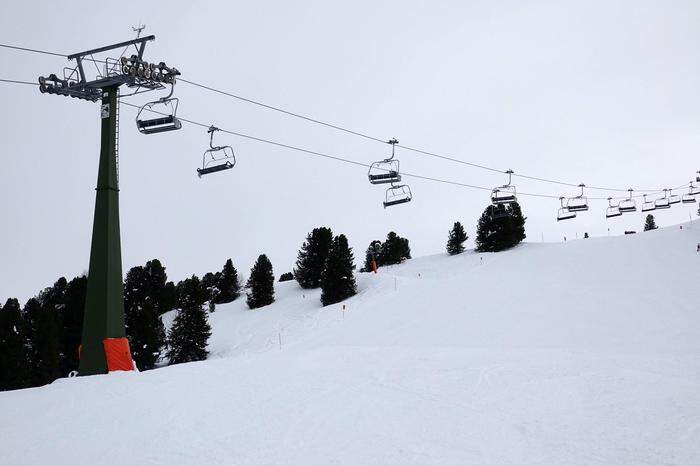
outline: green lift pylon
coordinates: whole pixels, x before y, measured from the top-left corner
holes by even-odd
[[[130,95],[150,90],[163,89],[162,83],[173,84],[178,71],[167,67],[162,61],[159,65],[148,64],[142,60],[146,42],[155,40],[153,35],[67,56],[69,60],[76,59],[77,65],[60,79],[54,74],[39,78],[40,92],[73,97],[94,102],[101,101],[101,142],[88,280],[78,375],[106,374],[108,368],[104,345],[104,339],[125,337],[124,305],[119,212],[119,198],[117,144],[119,89],[124,84],[136,90]],[[95,61],[93,55],[134,45],[137,53],[128,57]],[[104,68],[93,80],[87,80],[83,66],[83,59],[104,63]]]
[[[117,169],[116,136],[117,122],[118,86],[103,89],[101,112],[101,146],[97,184],[89,270],[82,336],[82,347],[79,370],[79,374],[84,375],[107,373],[107,363],[103,346],[104,339],[125,337],[125,332],[122,269],[119,212],[119,193]]]

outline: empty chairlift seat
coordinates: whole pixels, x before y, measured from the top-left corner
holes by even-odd
[[[509,169],[504,173],[508,175],[508,182],[502,186],[497,187],[492,190],[491,201],[494,206],[502,204],[508,204],[517,202],[516,190],[515,186],[511,185],[512,179],[513,171]]]
[[[144,134],[153,134],[181,129],[181,121],[174,116],[170,115],[168,116],[137,121],[137,127],[140,132]]]
[[[399,170],[399,160],[391,160],[387,159],[387,160],[375,162],[371,164],[368,173],[368,178],[371,184],[381,184],[396,183],[401,181],[401,176]]]
[[[387,142],[392,145],[392,153],[390,157],[383,160],[377,161],[371,164],[368,171],[368,179],[371,184],[390,184],[398,183],[401,181],[401,177],[399,167],[399,160],[395,159],[395,145],[398,144],[398,140],[392,139]]]
[[[620,205],[621,204],[615,205],[612,204],[612,199],[610,196],[608,199],[609,203],[609,207],[607,207],[606,212],[606,218],[613,218],[622,216],[622,213]]]
[[[620,201],[618,205],[618,210],[619,208],[620,213],[625,213],[636,212],[637,208],[636,206],[636,202],[632,196],[633,189],[628,189],[629,197]]]
[[[172,83],[170,92],[167,96],[156,101],[146,103],[139,111],[136,117],[136,124],[138,131],[144,134],[153,134],[177,130],[181,129],[182,125],[180,120],[176,116],[179,103],[178,98],[171,98],[174,91],[174,83]]]
[[[220,130],[212,125],[208,130],[210,134],[210,148],[204,151],[202,162],[202,167],[197,169],[197,173],[200,178],[204,175],[210,174],[230,169],[234,167],[236,162],[235,154],[231,146],[213,146],[213,133]]]
[[[589,207],[587,198],[584,194],[585,185],[580,183],[579,187],[581,188],[581,192],[578,196],[568,198],[565,206],[569,212],[579,212],[588,211]]]
[[[408,185],[399,185],[393,186],[387,189],[386,194],[385,200],[383,203],[384,208],[406,203],[410,202],[412,199],[412,193]]]
[[[570,211],[564,202],[565,197],[560,197],[561,206],[558,210],[557,215],[557,221],[567,220],[571,219],[576,218],[577,215],[575,211]]]
[[[642,212],[646,212],[655,210],[656,206],[654,201],[649,201],[647,200],[647,196],[645,193],[644,197],[643,195],[644,199],[642,206]]]
[[[672,194],[672,190],[670,188],[669,190],[668,201],[671,205],[680,203],[681,201],[681,197],[678,195],[676,195]]]
[[[669,199],[666,195],[667,190],[665,188],[664,193],[665,193],[664,197],[659,198],[654,201],[655,209],[666,209],[670,208],[670,204]]]

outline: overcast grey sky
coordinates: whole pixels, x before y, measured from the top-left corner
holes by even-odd
[[[700,73],[700,2],[606,1],[300,2],[122,2],[112,11],[102,7],[81,8],[58,2],[5,2],[0,20],[0,42],[70,53],[133,38],[130,26],[141,21],[157,39],[147,47],[146,60],[165,61],[179,68],[183,77],[373,135],[469,161],[537,176],[611,187],[667,187],[687,182],[700,166],[696,158],[700,140],[700,100],[697,80]],[[208,141],[205,129],[186,125],[178,132],[143,137],[135,130],[135,111],[122,105],[120,155],[123,272],[152,258],[162,259],[172,280],[219,269],[230,256],[244,277],[258,254],[268,253],[277,275],[292,269],[296,253],[308,231],[319,225],[348,236],[359,264],[367,244],[393,230],[409,238],[415,256],[443,252],[447,231],[455,220],[463,221],[472,240],[479,215],[488,202],[487,192],[407,179],[416,198],[409,204],[383,210],[384,189],[368,184],[364,169],[226,135],[217,140],[235,147],[238,163],[234,170],[199,179],[194,175]],[[63,275],[69,278],[88,269],[99,140],[99,105],[40,93],[35,88],[0,83],[3,164],[0,170],[0,300],[13,295],[25,300]],[[176,88],[182,117],[367,163],[387,156],[389,147],[311,124],[180,83]],[[606,223],[603,202],[592,203],[592,210],[567,223],[556,223],[557,200],[521,197],[529,241],[559,241],[565,236],[616,234],[643,226],[642,212]],[[404,170],[486,187],[504,183],[501,175],[398,150]],[[26,80],[61,71],[67,60],[0,49],[0,78]],[[572,196],[576,190],[516,178],[519,191]],[[660,226],[685,221],[698,205],[654,213]],[[144,104],[148,95],[129,100]]]

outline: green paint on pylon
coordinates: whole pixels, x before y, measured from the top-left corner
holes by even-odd
[[[101,113],[101,146],[89,270],[82,339],[82,350],[79,367],[80,376],[107,373],[107,363],[103,345],[104,338],[119,338],[125,335],[122,268],[121,257],[117,152],[117,124],[118,86],[103,89]]]

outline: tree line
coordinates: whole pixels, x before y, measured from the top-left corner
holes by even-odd
[[[166,269],[158,259],[149,260],[145,265],[132,267],[124,278],[125,324],[133,359],[139,370],[148,370],[163,364],[175,364],[206,359],[208,340],[212,332],[207,316],[216,310],[216,306],[236,300],[245,292],[246,304],[252,310],[274,303],[274,276],[272,264],[266,254],[261,254],[252,266],[248,279],[242,289],[237,271],[231,259],[226,260],[221,271],[207,273],[200,278],[194,275],[177,283],[168,280]],[[9,298],[0,308],[0,391],[43,385],[78,369],[79,355],[87,281],[86,276],[78,276],[69,281],[62,277],[21,306],[17,299]],[[320,289],[320,301],[323,306],[338,303],[357,294],[354,255],[344,234],[334,235],[329,227],[320,227],[312,230],[301,245],[293,271],[283,273],[279,278],[280,282],[296,280],[303,289]],[[489,205],[479,221],[476,242],[476,251],[498,251],[512,247],[524,239],[524,218],[518,204],[511,204],[506,217],[495,218]],[[379,268],[400,263],[412,257],[409,240],[391,231],[384,241],[374,239],[367,248],[361,272],[370,272]],[[452,255],[461,253],[468,237],[461,223],[456,222],[448,234],[447,251]],[[172,310],[178,311],[167,333],[161,316]]]

